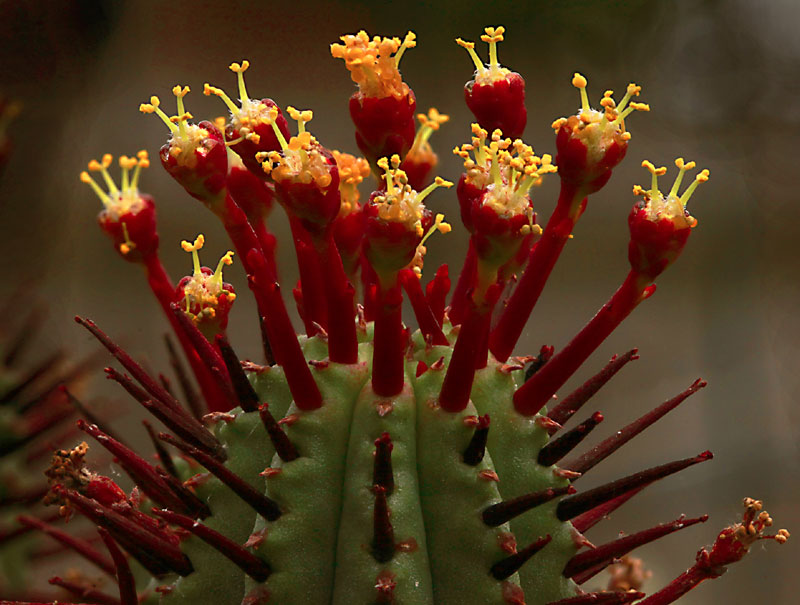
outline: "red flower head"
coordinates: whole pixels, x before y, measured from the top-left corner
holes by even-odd
[[[192,124],[187,121],[194,117],[185,110],[183,98],[191,89],[187,86],[175,86],[172,91],[176,97],[178,114],[170,117],[160,109],[160,99],[156,96],[151,97],[150,102],[141,104],[139,108],[142,113],[156,113],[165,123],[171,131],[171,137],[161,149],[159,155],[164,168],[190,195],[207,204],[216,202],[225,195],[225,185],[228,169],[228,160],[226,146],[221,132],[214,124],[208,121]]]
[[[242,159],[245,165],[256,174],[263,174],[255,157],[258,152],[280,151],[281,147],[276,132],[273,127],[272,109],[278,110],[273,121],[284,138],[289,138],[288,122],[272,99],[266,98],[259,100],[251,99],[246,90],[243,73],[250,67],[249,61],[243,60],[241,64],[233,62],[228,68],[237,75],[241,107],[237,106],[223,90],[205,83],[203,91],[205,95],[215,95],[221,98],[231,111],[230,123],[223,129],[230,146]]]
[[[454,153],[463,158],[466,171],[459,180],[457,190],[463,222],[472,235],[478,258],[495,270],[515,256],[525,240],[539,233],[540,229],[535,223],[533,205],[528,194],[532,186],[540,184],[544,175],[557,171],[549,155],[536,156],[532,148],[519,139],[503,138],[501,130],[495,130],[489,140],[488,133],[477,124],[472,124],[472,142],[455,149]]]
[[[438,157],[433,151],[429,142],[430,137],[441,125],[449,120],[449,115],[440,114],[436,108],[430,108],[427,115],[422,113],[417,115],[420,125],[411,148],[399,167],[406,173],[410,185],[416,190],[420,190],[430,184],[433,172],[438,163]]]
[[[632,83],[628,85],[625,95],[618,106],[612,98],[613,91],[606,90],[600,103],[604,110],[600,111],[591,108],[586,90],[587,80],[580,73],[575,73],[571,84],[580,90],[581,100],[581,108],[577,114],[566,118],[559,118],[552,125],[557,134],[556,142],[558,153],[556,159],[562,179],[582,188],[585,195],[598,191],[608,180],[614,167],[624,158],[631,135],[625,128],[624,119],[634,111],[649,111],[649,105],[630,101],[631,97],[639,95],[641,87]]]
[[[104,208],[98,216],[98,223],[103,230],[113,240],[115,248],[122,257],[131,262],[142,262],[143,258],[155,254],[158,248],[159,240],[156,228],[155,206],[152,198],[148,195],[139,193],[138,185],[141,169],[150,166],[147,152],[142,150],[134,157],[121,156],[118,161],[122,171],[121,188],[118,188],[107,170],[113,160],[113,155],[105,154],[101,161],[93,160],[89,162],[88,167],[90,172],[100,172],[109,192],[104,192],[87,171],[80,173],[81,181],[90,185],[103,203]]]
[[[355,35],[346,35],[341,37],[343,44],[331,44],[331,56],[344,60],[354,82],[358,84],[359,90],[351,96],[349,105],[350,113],[356,129],[356,141],[359,148],[377,173],[377,159],[396,154],[404,158],[412,146],[415,135],[414,115],[416,103],[413,91],[403,81],[398,67],[405,50],[416,46],[416,35],[409,30],[404,39],[375,36],[371,40],[364,30]]]
[[[205,240],[204,235],[199,234],[193,243],[184,240],[181,244],[183,250],[192,254],[193,262],[193,275],[182,278],[177,287],[175,297],[176,301],[181,304],[185,313],[211,342],[217,334],[224,333],[227,326],[229,313],[236,296],[233,285],[223,282],[222,274],[223,266],[232,264],[233,251],[229,251],[222,257],[214,271],[207,267],[201,267],[198,252],[203,247]]]
[[[289,106],[286,111],[298,122],[298,134],[287,141],[277,126],[278,109],[274,106],[269,113],[273,129],[282,151],[259,152],[256,156],[264,172],[270,175],[275,183],[279,199],[289,213],[301,221],[304,227],[311,233],[326,232],[340,211],[339,175],[336,162],[332,154],[317,141],[304,127],[313,117],[313,112],[309,110],[301,111]]]
[[[497,54],[497,43],[504,40],[505,27],[485,27],[485,34],[481,36],[481,40],[489,44],[490,56],[489,65],[485,65],[474,50],[475,44],[458,38],[456,42],[467,50],[476,67],[474,78],[465,84],[464,93],[466,102],[481,127],[490,132],[499,129],[507,136],[517,138],[521,136],[526,126],[527,112],[524,104],[525,96],[525,82],[519,74],[499,65]]]
[[[437,177],[434,183],[419,193],[411,188],[404,172],[399,169],[400,158],[396,155],[391,158],[392,169],[387,158],[381,158],[377,164],[385,171],[386,189],[373,192],[364,212],[366,218],[364,252],[372,267],[380,275],[389,276],[413,263],[415,270],[421,270],[421,262],[424,255],[424,240],[435,230],[445,233],[450,230],[450,225],[444,222],[444,215],[440,214],[435,217],[422,201],[437,187],[451,187],[452,183]]]
[[[686,243],[691,230],[698,222],[691,216],[686,208],[686,204],[699,183],[707,181],[709,177],[709,170],[703,170],[697,174],[694,181],[679,198],[677,194],[685,172],[695,167],[695,162],[685,163],[682,157],[674,161],[680,172],[666,197],[658,190],[657,177],[666,173],[666,167],[657,168],[646,159],[641,165],[652,173],[652,184],[648,191],[638,185],[634,187],[634,194],[643,196],[634,206],[629,216],[629,225],[631,236],[629,247],[629,259],[634,271],[652,280],[677,259]]]

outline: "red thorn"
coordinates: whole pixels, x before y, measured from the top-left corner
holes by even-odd
[[[565,599],[549,603],[548,605],[624,605],[638,600],[644,597],[645,593],[635,591],[621,592],[602,591],[598,592],[586,593],[579,596]]]
[[[525,370],[525,376],[524,380],[527,381],[541,369],[541,367],[551,359],[555,350],[553,346],[549,345],[543,345],[540,350],[539,354],[534,358],[530,364]]]
[[[225,460],[227,456],[222,445],[199,421],[192,417],[182,408],[174,408],[158,400],[151,398],[141,389],[135,385],[129,377],[120,373],[112,368],[106,368],[105,371],[109,378],[116,381],[144,407],[163,423],[178,434],[182,438],[202,448],[221,460]]]
[[[604,441],[582,455],[563,464],[564,467],[583,474],[592,468],[676,407],[690,396],[708,384],[704,380],[698,379],[685,390],[673,398],[665,402],[615,433]]]
[[[550,543],[552,538],[549,534],[533,542],[523,549],[509,556],[494,564],[490,569],[490,573],[496,580],[501,581],[505,580],[516,572],[532,557]]]
[[[490,527],[497,527],[526,512],[540,505],[562,496],[576,493],[574,486],[570,486],[558,488],[549,488],[497,503],[488,507],[483,511],[482,516],[484,523]]]
[[[101,527],[98,527],[98,531],[105,545],[112,557],[116,570],[117,581],[119,588],[121,605],[138,605],[139,602],[135,585],[135,580],[127,560],[117,544],[108,532]]]
[[[136,485],[140,487],[149,498],[160,505],[187,512],[183,502],[179,499],[175,495],[153,466],[132,450],[114,439],[102,431],[95,425],[89,425],[80,419],[77,423],[78,428],[92,437],[118,460],[120,464]]]
[[[687,519],[682,516],[674,521],[658,525],[636,533],[614,540],[590,550],[575,555],[568,561],[563,571],[563,576],[571,578],[580,585],[604,569],[616,559],[645,544],[652,542],[677,531],[708,520],[708,514],[697,518]]]
[[[189,531],[212,547],[230,560],[249,576],[258,582],[264,582],[269,576],[272,571],[266,562],[243,547],[205,525],[186,516],[166,510],[152,509],[154,514],[170,523]]]
[[[180,441],[172,436],[161,432],[159,438],[169,443],[193,458],[233,491],[259,514],[269,521],[274,521],[281,516],[281,511],[276,502],[261,493],[243,479],[227,468],[223,464],[199,449]]]
[[[49,584],[62,588],[77,597],[88,600],[97,605],[121,605],[121,602],[115,597],[107,594],[93,587],[62,579],[55,575],[48,580]],[[58,605],[58,601],[53,605]]]
[[[171,455],[169,453],[162,443],[157,437],[157,435],[150,422],[145,419],[142,422],[150,438],[156,452],[159,461],[169,474],[175,477],[178,477],[178,472]]]
[[[75,321],[86,328],[121,364],[142,386],[153,397],[171,408],[181,409],[181,404],[160,385],[137,363],[90,320],[76,316]]]
[[[293,443],[280,427],[276,420],[269,411],[268,404],[264,403],[258,408],[262,422],[268,433],[269,437],[276,452],[283,462],[288,462],[297,459],[299,455]]]
[[[394,533],[390,518],[390,513],[387,501],[387,496],[386,489],[379,485],[372,487],[375,495],[374,501],[373,524],[374,531],[371,552],[374,559],[379,563],[386,563],[392,559],[395,552]]]
[[[556,516],[562,521],[569,520],[593,508],[629,491],[646,485],[687,468],[695,464],[712,459],[713,455],[709,450],[694,457],[672,462],[636,473],[609,483],[564,499],[557,505]]]
[[[185,369],[169,336],[165,334],[165,340],[172,369],[179,382],[184,399],[195,418],[200,419],[207,411],[205,404],[201,399],[194,386],[188,376]]]
[[[376,448],[373,467],[373,486],[379,486],[384,489],[387,495],[391,495],[394,490],[394,482],[391,455],[393,449],[393,445],[389,432],[384,432],[374,443]]]
[[[61,488],[60,492],[81,513],[94,523],[107,529],[122,546],[154,575],[160,576],[171,570],[182,576],[186,576],[193,572],[193,567],[189,559],[182,553],[177,545],[146,529],[138,522],[121,514],[113,508],[104,506],[74,491]]]
[[[114,563],[94,548],[91,543],[86,540],[75,537],[52,525],[41,520],[28,515],[19,515],[16,520],[23,526],[36,529],[46,534],[67,548],[74,551],[98,567],[111,576],[115,575]]]
[[[226,367],[240,406],[245,412],[253,412],[258,410],[259,402],[258,396],[249,381],[242,367],[239,359],[224,334],[218,334],[215,338],[215,342],[220,351],[221,355]]]
[[[571,520],[573,526],[578,532],[583,533],[587,531],[599,522],[607,518],[610,514],[644,489],[645,485],[622,494],[579,515]]]
[[[60,385],[59,390],[66,396],[69,403],[75,408],[77,412],[93,425],[102,426],[103,424],[95,414],[85,407],[83,403],[74,396],[65,385]],[[120,443],[124,443],[124,441],[109,428],[104,426],[103,429],[105,433]]]
[[[425,339],[430,341],[433,345],[449,345],[448,341],[443,332],[440,323],[436,318],[423,292],[420,282],[420,278],[410,269],[405,269],[400,272],[400,280],[403,287],[407,294],[415,315],[419,328]]]
[[[468,445],[463,454],[462,459],[464,463],[470,466],[477,466],[483,459],[485,454],[489,428],[490,424],[490,416],[487,414],[477,418],[478,422],[472,437]]]
[[[540,451],[537,459],[539,464],[543,466],[550,466],[556,463],[569,453],[583,441],[597,425],[603,421],[604,417],[600,412],[595,412],[590,418],[564,434],[545,445]],[[564,467],[570,470],[574,470],[567,466]]]
[[[621,369],[630,361],[638,359],[638,349],[633,349],[620,356],[614,356],[602,370],[566,397],[547,414],[550,419],[562,425],[592,397]]]

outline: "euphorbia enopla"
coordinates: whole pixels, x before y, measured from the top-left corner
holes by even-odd
[[[646,598],[641,566],[631,564],[626,578],[617,573],[607,590],[591,590],[599,573],[637,548],[683,530],[700,531],[708,516],[679,516],[600,544],[590,542],[592,528],[653,483],[713,459],[711,452],[663,462],[604,484],[590,484],[594,467],[706,387],[701,378],[589,448],[581,443],[612,416],[595,409],[581,418],[578,413],[615,376],[639,357],[635,348],[614,357],[601,369],[582,369],[592,352],[654,289],[653,280],[682,253],[695,222],[685,204],[709,172],[703,170],[682,194],[681,179],[695,164],[678,159],[679,176],[669,192],[661,193],[656,179],[666,171],[644,161],[653,178],[630,211],[629,274],[609,301],[565,347],[539,346],[535,355],[512,356],[522,329],[589,196],[603,186],[628,149],[627,116],[646,105],[631,102],[640,89],[632,83],[618,106],[607,90],[597,111],[590,108],[582,75],[572,79],[583,99],[577,115],[556,121],[556,161],[519,139],[525,116],[520,77],[499,65],[495,50],[505,28],[486,28],[490,65],[480,65],[466,98],[477,117],[469,143],[456,149],[465,167],[449,207],[457,201],[470,239],[470,250],[448,311],[449,273],[444,265],[423,285],[427,236],[451,230],[439,209],[448,206],[442,178],[420,189],[403,167],[434,166],[424,142],[442,116],[430,112],[414,144],[414,97],[396,69],[401,56],[415,41],[355,34],[332,46],[360,87],[349,103],[364,159],[328,151],[307,129],[311,110],[284,109],[299,126],[292,137],[277,102],[249,99],[242,76],[248,62],[230,65],[240,78],[241,107],[209,85],[232,109],[229,127],[192,123],[182,104],[188,88],[177,86],[178,116],[165,116],[156,99],[142,109],[162,115],[172,134],[161,155],[164,166],[190,194],[204,202],[228,229],[257,301],[272,354],[264,365],[240,361],[223,328],[231,291],[218,272],[196,267],[178,293],[170,287],[166,311],[218,393],[220,405],[198,419],[174,394],[166,377],[155,378],[91,321],[78,318],[126,370],[107,369],[107,374],[170,432],[147,425],[156,459],[134,453],[132,433],[112,434],[102,417],[77,424],[116,460],[137,487],[129,496],[108,478],[83,470],[84,446],[57,455],[50,498],[104,527],[110,558],[32,514],[22,519],[25,532],[44,531],[118,579],[120,598],[104,593],[77,598],[130,605],[155,602],[153,587],[164,605],[279,605],[403,603],[429,605],[485,603],[495,605],[669,604],[742,557],[757,539],[785,542],[789,532],[764,533],[773,520],[749,498],[742,522],[720,532],[687,572]],[[98,190],[107,208],[102,223],[125,258],[143,263],[157,242],[151,204],[135,192],[135,176],[120,192]],[[289,218],[299,265],[298,311],[309,333],[298,337],[286,311],[269,251],[257,229],[274,193]],[[562,193],[544,230],[538,226],[531,191],[546,174],[558,172]],[[118,544],[147,571],[134,587]],[[367,162],[377,174],[368,201],[360,206],[358,187],[368,175]],[[584,382],[548,410],[552,396],[573,376]],[[404,292],[418,327],[415,332],[402,321]],[[357,308],[352,283],[360,269],[364,309]],[[146,161],[144,155],[122,161],[124,172]],[[80,583],[54,577],[55,584],[77,592]],[[110,158],[90,165],[105,175]],[[203,240],[183,244],[195,255]],[[507,306],[497,304],[502,292],[511,293]]]

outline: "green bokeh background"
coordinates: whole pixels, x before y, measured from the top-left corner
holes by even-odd
[[[655,575],[644,590],[653,591],[691,564],[698,546],[712,542],[717,530],[737,517],[741,496],[762,497],[779,526],[800,529],[798,470],[798,250],[800,209],[797,191],[800,45],[794,31],[800,11],[795,0],[498,2],[221,2],[189,1],[118,3],[34,0],[0,3],[0,91],[25,101],[25,112],[11,129],[16,149],[0,180],[0,295],[7,298],[20,283],[29,283],[51,309],[44,344],[65,344],[77,353],[91,351],[95,344],[70,319],[76,312],[91,317],[157,368],[164,365],[160,336],[167,328],[137,268],[120,260],[93,221],[100,202],[76,177],[87,160],[109,151],[116,156],[147,148],[153,157],[168,134],[159,120],[138,114],[137,105],[157,93],[168,105],[174,83],[191,85],[186,107],[198,118],[223,114],[220,100],[201,95],[204,81],[235,91],[229,62],[250,59],[247,82],[250,93],[315,111],[310,130],[329,147],[356,151],[346,103],[354,88],[341,62],[331,59],[327,46],[340,35],[360,29],[391,36],[415,29],[419,45],[403,57],[402,74],[416,92],[419,109],[435,106],[452,118],[432,140],[441,157],[441,176],[455,180],[461,169],[449,149],[466,140],[470,117],[461,94],[472,65],[453,38],[477,39],[484,25],[504,24],[508,29],[499,59],[526,77],[529,119],[525,137],[540,153],[555,151],[550,122],[575,110],[579,98],[569,79],[576,69],[588,76],[590,96],[596,101],[607,87],[621,92],[630,80],[640,83],[653,112],[628,120],[633,137],[627,158],[602,193],[593,196],[525,333],[518,352],[530,353],[546,342],[560,348],[614,290],[626,272],[627,214],[632,202],[631,185],[647,180],[641,159],[668,166],[679,155],[710,169],[712,178],[693,198],[691,208],[700,223],[680,261],[658,281],[659,290],[591,358],[579,377],[585,378],[615,353],[637,345],[642,356],[602,391],[589,411],[603,410],[607,422],[596,431],[601,438],[702,376],[711,385],[580,483],[585,488],[651,465],[712,449],[717,458],[650,489],[588,536],[597,543],[680,515],[712,514],[710,522],[638,551]],[[142,187],[157,200],[164,262],[176,279],[191,269],[177,242],[205,232],[204,262],[211,265],[229,247],[223,231],[208,212],[181,190],[156,163],[142,177]],[[751,557],[725,577],[688,595],[683,603],[796,603],[795,571],[799,562],[797,540]],[[254,308],[238,263],[225,274],[240,292],[231,322],[231,340],[241,353],[258,361],[259,347]],[[459,225],[450,236],[432,238],[428,270],[445,260],[456,274],[467,242]],[[280,209],[274,221],[285,285],[294,284],[297,270]],[[534,194],[540,217],[549,216],[558,189],[553,177]],[[454,194],[437,193],[430,204],[458,222]],[[99,409],[120,394],[98,378],[92,387]],[[117,428],[139,434],[138,413],[117,419]],[[28,307],[33,292],[19,302]]]

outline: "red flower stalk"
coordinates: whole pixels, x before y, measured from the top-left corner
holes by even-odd
[[[440,128],[442,124],[449,120],[449,116],[438,112],[437,108],[430,108],[427,115],[422,113],[416,115],[420,125],[416,133],[413,144],[400,165],[400,169],[404,171],[412,188],[419,191],[423,189],[430,184],[433,178],[433,173],[438,163],[438,156],[434,153],[429,141],[432,134]]]
[[[489,44],[489,65],[485,65],[474,50],[475,43],[456,38],[456,42],[467,50],[476,68],[473,79],[466,83],[464,89],[465,100],[480,126],[489,132],[499,129],[507,136],[514,138],[521,137],[527,123],[527,112],[524,104],[525,98],[525,84],[521,75],[500,65],[497,55],[497,43],[504,40],[505,27],[485,27],[485,34],[481,36],[481,40]]]
[[[342,44],[331,44],[332,57],[343,59],[353,81],[358,84],[359,90],[351,96],[349,104],[350,114],[356,129],[356,142],[363,155],[367,158],[374,171],[378,172],[377,162],[379,158],[396,155],[404,158],[413,145],[415,134],[414,116],[416,101],[412,90],[403,81],[398,69],[400,61],[406,49],[416,46],[416,35],[410,30],[403,40],[376,36],[371,39],[362,29],[358,34],[341,36]]]
[[[680,157],[676,162],[680,172],[669,194],[665,197],[657,188],[657,176],[666,173],[666,168],[655,168],[648,160],[642,163],[652,173],[652,188],[645,192],[638,185],[633,192],[644,194],[644,200],[636,203],[629,220],[631,239],[629,247],[630,272],[618,290],[585,327],[535,375],[517,390],[514,396],[514,406],[520,414],[531,415],[539,411],[588,357],[629,314],[636,306],[655,292],[655,285],[650,285],[653,279],[677,258],[686,242],[691,228],[697,222],[685,211],[685,206],[698,184],[708,180],[708,170],[700,171],[693,183],[679,199],[676,194],[685,171],[694,167],[694,162],[686,163]]]
[[[571,82],[581,93],[581,108],[576,115],[555,121],[557,154],[556,162],[561,180],[561,190],[556,208],[550,218],[539,243],[532,249],[528,265],[490,337],[490,349],[498,360],[505,361],[510,355],[574,226],[586,208],[586,196],[599,190],[609,180],[612,170],[624,157],[631,134],[625,130],[624,118],[635,110],[649,111],[648,105],[628,101],[631,97],[639,94],[640,86],[629,84],[625,95],[618,107],[612,97],[613,91],[606,91],[601,102],[604,111],[595,110],[590,107],[586,90],[586,79],[577,72]]]
[[[422,202],[436,187],[449,187],[453,184],[438,177],[434,183],[419,193],[409,185],[406,175],[400,168],[400,158],[395,154],[391,159],[392,168],[385,157],[377,162],[385,172],[385,190],[374,191],[364,211],[365,219],[364,254],[377,276],[377,295],[372,385],[378,395],[390,397],[401,392],[404,382],[404,363],[405,341],[401,315],[402,295],[398,279],[399,271],[410,265],[420,272],[425,251],[423,243],[434,231],[449,232],[450,226],[443,221],[445,215],[439,214],[435,218]]]
[[[246,166],[255,174],[261,174],[259,162],[255,157],[258,152],[280,151],[278,132],[285,138],[289,137],[288,124],[280,109],[272,99],[266,98],[259,100],[251,99],[247,92],[244,80],[244,74],[250,66],[249,61],[244,60],[240,63],[231,63],[228,69],[237,74],[238,88],[241,106],[237,106],[223,90],[205,83],[203,91],[205,95],[214,95],[220,97],[229,109],[231,114],[230,123],[225,127],[221,128],[231,149],[239,155]]]
[[[286,111],[298,122],[298,134],[287,142],[275,124],[276,110],[271,111],[273,128],[282,150],[257,154],[263,169],[275,182],[279,200],[289,214],[296,243],[304,294],[303,299],[305,316],[319,322],[329,333],[330,360],[343,363],[355,363],[357,356],[357,339],[353,320],[355,316],[354,289],[348,280],[334,240],[333,223],[340,211],[341,204],[338,169],[334,156],[304,128],[313,117],[311,110],[301,111],[289,106]],[[303,258],[307,232],[315,257]],[[318,293],[317,276],[321,277],[324,290]],[[337,319],[328,324],[327,317]],[[321,304],[321,310],[310,305]]]

